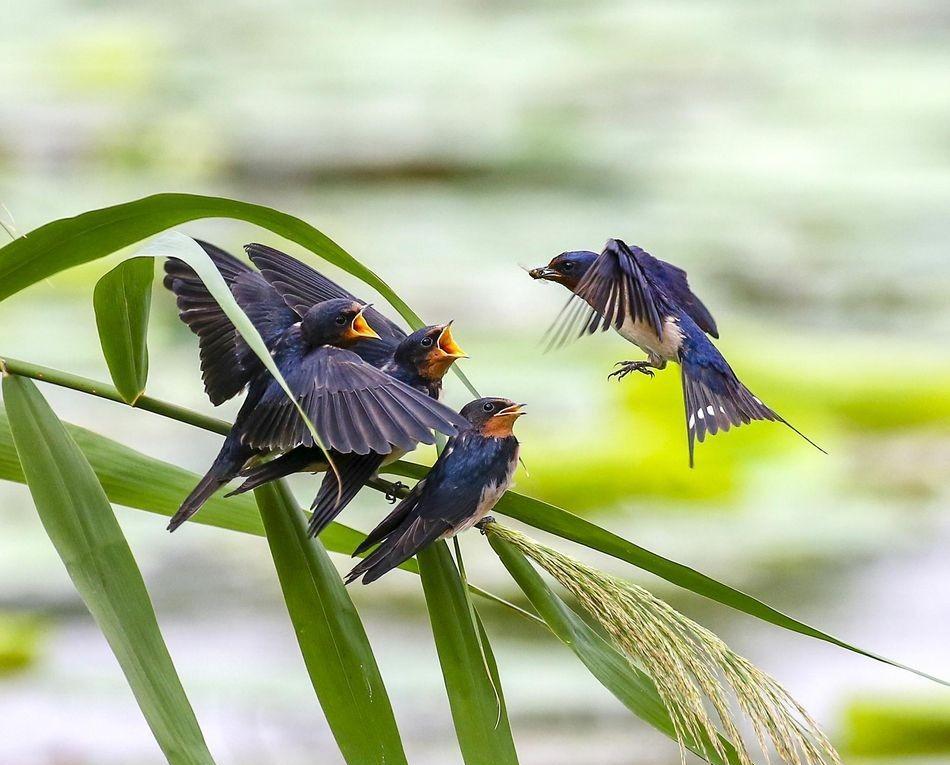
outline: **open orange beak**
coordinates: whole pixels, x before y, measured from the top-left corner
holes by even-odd
[[[455,341],[452,335],[451,330],[452,320],[445,325],[439,336],[437,343],[438,349],[448,357],[454,359],[469,357]]]
[[[350,335],[352,339],[361,338],[370,338],[379,339],[377,332],[369,325],[364,316],[364,312],[370,305],[366,305],[359,311],[352,321],[350,329]]]
[[[520,404],[513,404],[496,413],[493,417],[511,418],[515,419],[526,414],[523,410],[526,405],[524,402]]]

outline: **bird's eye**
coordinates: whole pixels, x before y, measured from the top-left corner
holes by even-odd
[[[494,404],[490,402],[487,403],[483,405],[485,406],[483,407],[486,412],[492,412],[494,408]]]
[[[563,263],[560,267],[562,271],[569,271],[573,269],[574,265],[574,263],[570,261],[568,261]]]
[[[335,320],[336,324],[342,326],[346,324],[347,322],[347,317],[343,315],[338,315]]]
[[[432,346],[434,340],[430,337],[426,337],[422,339],[421,344],[424,347],[428,347]]]

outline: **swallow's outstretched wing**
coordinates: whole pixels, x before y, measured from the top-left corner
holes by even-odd
[[[685,270],[661,260],[636,247],[637,259],[650,279],[668,293],[675,303],[685,311],[704,332],[715,338],[719,337],[715,320],[708,309],[690,288]]]
[[[303,316],[311,306],[326,300],[342,298],[364,303],[342,287],[306,264],[276,249],[260,244],[248,244],[245,249],[266,280],[281,294],[287,305]],[[351,349],[367,361],[378,367],[388,359],[399,342],[407,336],[400,327],[371,306],[364,314],[367,320],[380,336],[380,339],[366,339],[360,341]]]
[[[658,295],[640,259],[641,248],[631,248],[620,240],[611,239],[574,289],[573,294],[552,327],[549,336],[549,347],[561,345],[576,337],[612,328],[619,329],[627,322],[644,323],[662,338],[662,321]]]
[[[172,258],[165,261],[164,286],[175,294],[180,318],[198,336],[200,364],[205,390],[213,405],[217,405],[236,396],[264,367],[193,269],[183,261]],[[269,346],[300,317],[288,307],[278,292],[258,273],[223,250],[207,242],[198,241],[220,272],[243,310],[247,313]]]
[[[464,418],[426,395],[398,381],[366,363],[354,353],[329,346],[308,350],[300,343],[290,350],[282,348],[274,358],[296,400],[314,425],[324,446],[345,453],[367,454],[373,452],[388,454],[395,448],[410,451],[418,442],[433,443],[432,430],[452,436],[468,424]],[[239,427],[241,443],[259,450],[288,450],[300,446],[314,446],[314,439],[296,408],[276,382],[271,380],[256,406],[234,427]]]

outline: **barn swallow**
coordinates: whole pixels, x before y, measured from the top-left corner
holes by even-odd
[[[755,420],[765,420],[782,422],[819,450],[823,450],[755,396],[742,384],[709,337],[718,338],[718,329],[710,312],[689,287],[686,272],[618,239],[610,239],[599,255],[590,251],[563,252],[547,264],[529,271],[531,278],[559,283],[573,293],[551,331],[550,346],[563,344],[575,333],[578,337],[613,327],[620,335],[646,352],[648,360],[618,362],[619,369],[608,376],[620,379],[634,371],[653,377],[653,369],[662,370],[670,360],[681,364],[687,428],[690,468],[694,463],[694,442]]]
[[[379,314],[373,318],[373,324],[383,327],[382,336],[371,341],[361,340],[350,348],[371,364],[397,380],[438,400],[444,376],[455,361],[467,356],[452,336],[451,323],[425,327],[407,335],[394,323]],[[315,537],[345,508],[380,467],[401,457],[406,451],[394,450],[387,454],[374,452],[363,454],[330,452],[336,473],[327,472],[311,507],[310,534]],[[280,292],[291,305],[305,305],[316,297],[356,299],[342,287],[305,264],[280,251],[261,245],[248,245],[247,252],[266,280]],[[326,456],[319,448],[299,447],[273,460],[244,469],[245,482],[231,494],[243,493],[267,482],[299,472],[325,472],[329,466]]]
[[[368,584],[399,565],[436,540],[451,537],[473,526],[486,516],[512,484],[519,457],[519,442],[513,434],[514,422],[524,414],[524,406],[505,398],[481,398],[467,404],[460,413],[471,425],[450,440],[431,470],[357,548],[353,555],[358,555],[378,544],[377,548],[354,568],[346,577],[347,584],[361,577],[363,584]]]
[[[339,477],[328,470],[329,464],[324,453],[316,448],[299,447],[268,462],[250,467],[241,473],[247,478],[231,495],[243,493],[265,483],[299,472],[327,472],[311,507],[312,513],[309,526],[310,536],[316,536],[353,500],[368,480],[374,476],[381,467],[402,457],[405,452],[397,449],[386,455],[374,452],[364,455],[330,452]],[[452,338],[450,323],[425,327],[404,338],[393,351],[390,359],[381,366],[381,371],[438,401],[440,395],[443,377],[455,360],[467,356]]]
[[[390,323],[371,307],[350,297],[329,298],[307,284],[289,295],[280,283],[272,284],[265,273],[255,271],[216,247],[199,242],[215,263],[235,297],[259,331],[285,381],[315,427],[322,445],[344,454],[390,453],[394,449],[412,450],[418,442],[433,443],[432,430],[452,436],[468,421],[424,394],[377,369],[349,348],[380,342],[391,333]],[[172,531],[197,511],[215,491],[236,476],[251,458],[272,450],[291,450],[299,446],[317,448],[312,435],[287,395],[252,352],[191,269],[179,261],[167,261],[165,284],[176,294],[181,318],[198,335],[205,388],[213,403],[221,403],[247,387],[248,394],[228,437],[212,466],[168,524]],[[381,335],[367,322],[369,316],[380,318]]]

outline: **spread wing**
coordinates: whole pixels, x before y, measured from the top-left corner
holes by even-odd
[[[715,320],[708,309],[692,291],[688,283],[686,271],[665,261],[660,260],[638,248],[634,248],[637,252],[637,258],[650,278],[668,292],[677,305],[681,306],[703,331],[715,338],[719,337],[718,331]]]
[[[309,266],[276,249],[260,244],[248,244],[245,249],[266,280],[278,291],[289,306],[302,316],[315,304],[332,299],[348,299],[364,303],[342,287]],[[396,324],[374,308],[370,308],[365,311],[366,320],[380,336],[379,340],[362,340],[351,349],[369,362],[380,366],[391,354],[400,341],[406,337],[406,333]]]
[[[467,420],[423,393],[405,385],[368,364],[351,352],[328,346],[276,359],[283,375],[297,401],[315,426],[324,446],[345,453],[367,454],[373,452],[388,454],[395,448],[410,451],[420,442],[433,444],[433,430],[452,436],[468,425]],[[258,403],[239,423],[241,443],[263,450],[288,450],[298,446],[315,446],[313,438],[296,408],[276,382],[272,380]]]
[[[631,248],[620,240],[611,239],[576,287],[572,296],[550,330],[548,348],[559,346],[576,337],[613,327],[617,329],[629,321],[646,323],[662,338],[662,325],[657,295],[638,257],[639,248]]]
[[[263,367],[194,270],[183,261],[172,258],[165,261],[164,286],[175,294],[180,318],[198,336],[200,365],[206,392],[213,405],[218,405],[240,392]],[[206,242],[196,240],[211,258],[238,301],[270,346],[287,327],[300,319],[285,303],[278,292],[258,273],[220,248]]]

